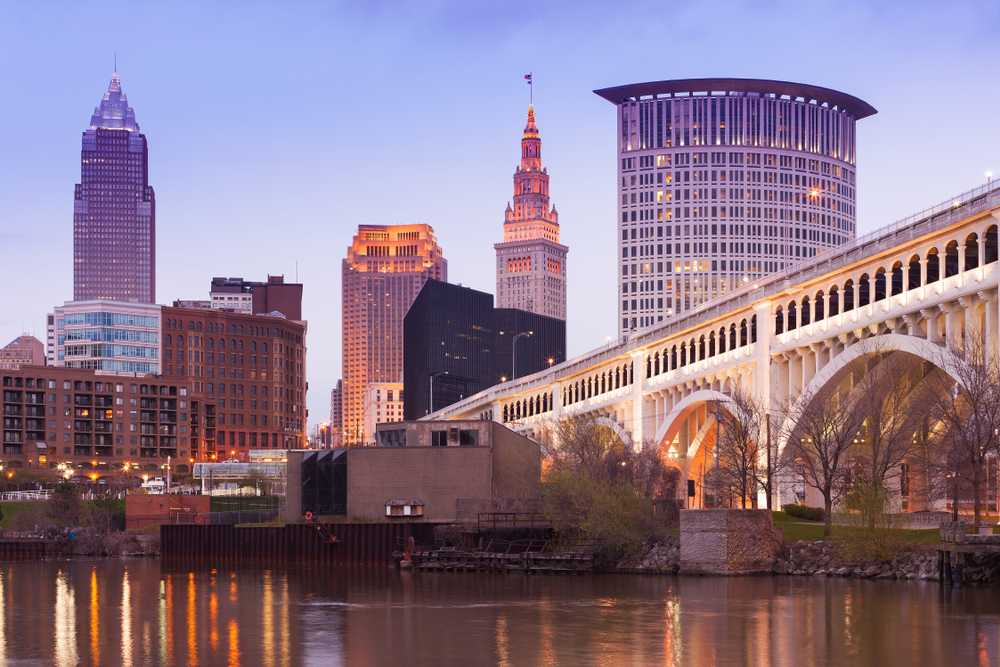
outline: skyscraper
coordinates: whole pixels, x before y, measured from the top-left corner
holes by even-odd
[[[74,301],[101,300],[147,303],[155,303],[155,200],[153,188],[148,185],[148,157],[146,137],[142,134],[115,73],[99,106],[95,110],[88,129],[83,132],[81,160],[81,182],[75,186],[74,217]]]
[[[541,140],[535,120],[533,106],[529,105],[528,116],[521,143],[521,161],[513,176],[514,192],[514,208],[508,204],[505,214],[503,243],[494,244],[497,257],[497,308],[514,308],[566,320],[567,247],[559,243],[558,214],[554,205],[549,207],[549,177],[546,169],[541,166]]]
[[[754,280],[825,252],[854,238],[856,231],[856,121],[877,113],[871,105],[851,95],[813,85],[754,79],[687,79],[628,85],[594,91],[617,106],[619,222],[618,226],[619,336],[623,341],[637,331],[733,290],[753,285]]]
[[[369,383],[399,382],[403,372],[403,317],[428,277],[447,282],[447,263],[430,226],[425,224],[395,226],[361,225],[342,264],[343,399],[343,444],[348,445],[364,444],[365,397]]]

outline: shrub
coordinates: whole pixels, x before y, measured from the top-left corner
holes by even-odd
[[[790,516],[811,521],[825,521],[825,511],[823,508],[813,507],[795,504],[782,505],[782,510]]]
[[[834,533],[840,543],[842,553],[848,559],[864,562],[888,562],[903,552],[903,540],[899,530],[907,524],[899,513],[894,496],[880,485],[860,484],[851,489],[840,504],[837,525]]]

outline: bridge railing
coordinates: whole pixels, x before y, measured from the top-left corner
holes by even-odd
[[[782,291],[792,284],[799,284],[829,271],[838,260],[846,264],[857,260],[848,256],[852,253],[882,239],[888,238],[902,231],[911,230],[925,221],[932,223],[918,232],[924,234],[947,226],[955,221],[1000,203],[1000,181],[981,185],[903,218],[819,255],[791,265],[784,271],[767,276],[704,303],[678,316],[636,331],[625,344],[617,341],[600,346],[541,372],[490,388],[440,411],[445,414],[460,411],[467,405],[477,405],[516,393],[522,389],[550,382],[554,379],[575,372],[574,366],[590,367],[660,339],[682,332],[714,317],[749,306],[755,302]],[[441,418],[433,414],[424,419]]]

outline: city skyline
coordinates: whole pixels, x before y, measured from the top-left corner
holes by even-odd
[[[193,27],[148,8],[138,10],[137,21],[162,22],[161,31],[119,37],[97,51],[85,35],[103,24],[83,7],[54,17],[39,9],[15,7],[0,32],[5,72],[13,81],[28,72],[47,100],[28,115],[21,104],[0,111],[0,148],[20,158],[0,168],[0,200],[4,214],[0,242],[17,250],[3,279],[9,298],[0,321],[0,340],[11,340],[26,330],[42,339],[47,311],[70,298],[72,186],[78,179],[80,117],[90,112],[112,69],[113,48],[119,50],[119,75],[141,115],[154,154],[150,178],[157,188],[159,295],[162,304],[203,292],[205,281],[216,275],[284,275],[306,285],[303,311],[310,324],[310,340],[336,339],[340,329],[336,272],[327,271],[359,224],[431,224],[451,260],[451,280],[492,292],[495,276],[489,262],[497,212],[508,201],[510,169],[518,161],[508,130],[523,122],[527,91],[522,76],[531,71],[545,116],[547,166],[559,174],[556,197],[565,220],[564,241],[574,251],[574,280],[568,295],[569,357],[600,345],[616,329],[614,122],[614,110],[590,91],[627,82],[724,75],[803,81],[856,94],[879,108],[879,115],[859,125],[858,235],[862,235],[984,180],[1000,140],[976,122],[951,127],[946,139],[927,142],[922,92],[933,85],[976,92],[962,100],[967,118],[990,118],[999,93],[981,85],[987,45],[998,35],[998,9],[977,2],[949,6],[947,20],[965,25],[960,35],[939,30],[945,11],[930,4],[840,4],[771,15],[737,3],[716,33],[719,48],[681,68],[657,58],[620,59],[621,34],[634,41],[670,34],[672,49],[684,50],[704,41],[695,28],[706,9],[684,4],[668,13],[645,3],[611,11],[592,3],[571,13],[558,3],[528,19],[509,8],[466,9],[453,5],[426,12],[402,5],[393,19],[382,9],[259,8],[239,17],[227,6],[206,10],[206,27]],[[314,422],[323,420],[341,365],[337,344],[324,355],[311,345],[309,403]],[[407,97],[407,115],[380,105],[362,113],[366,128],[391,127],[392,132],[350,130],[359,111],[350,89],[371,82]],[[822,19],[838,64],[819,73],[815,59],[789,56],[815,47],[811,26]],[[272,99],[279,80],[281,89],[298,92],[296,121],[284,121]],[[746,31],[783,36],[746,54]],[[219,50],[178,48],[219,36]],[[412,50],[412,63],[396,72],[396,60]],[[28,275],[38,275],[31,290],[16,290]],[[361,49],[374,54],[359,63],[350,55]],[[651,16],[636,28],[632,20],[638,11]],[[934,33],[940,38],[927,44],[914,36]],[[550,49],[531,46],[544,35]],[[439,180],[451,181],[442,200]]]

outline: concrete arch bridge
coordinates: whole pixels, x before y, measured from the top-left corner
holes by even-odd
[[[876,335],[882,349],[897,349],[938,364],[949,355],[950,343],[961,347],[966,331],[984,331],[994,358],[1000,345],[997,230],[1000,219],[1000,184],[979,187],[863,237],[636,333],[629,342],[600,348],[536,374],[496,386],[430,415],[427,419],[494,419],[539,440],[555,423],[566,416],[589,415],[610,426],[631,446],[665,446],[685,477],[701,483],[714,437],[712,407],[739,385],[776,405],[791,403],[828,383],[857,353],[858,342]]]

